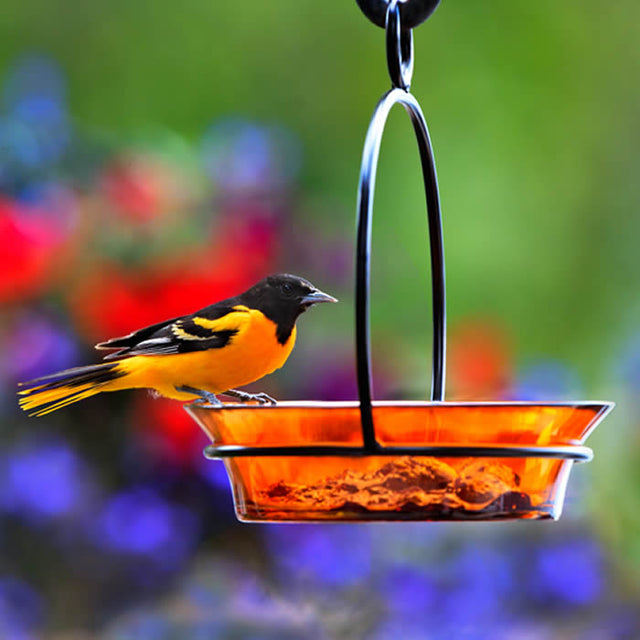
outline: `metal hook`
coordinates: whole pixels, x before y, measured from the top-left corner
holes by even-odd
[[[402,28],[399,4],[398,0],[391,0],[388,6],[386,16],[386,42],[387,64],[389,73],[393,87],[409,91],[413,70],[413,36],[411,30]]]

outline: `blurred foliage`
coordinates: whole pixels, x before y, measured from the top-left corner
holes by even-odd
[[[628,289],[640,276],[634,248],[640,217],[633,215],[638,199],[637,156],[632,134],[639,101],[637,85],[640,57],[635,39],[639,6],[628,0],[605,6],[593,0],[577,3],[501,1],[472,6],[444,1],[434,18],[417,30],[414,93],[421,99],[432,131],[443,194],[451,319],[470,314],[489,314],[513,329],[522,357],[552,353],[574,364],[591,383],[603,382],[598,365],[614,345],[619,330],[630,331],[639,310]],[[303,179],[307,196],[336,202],[336,225],[351,234],[352,218],[343,214],[352,208],[363,131],[374,100],[386,85],[382,31],[365,21],[354,3],[279,2],[238,5],[190,0],[179,8],[167,2],[81,2],[66,0],[55,5],[31,0],[25,3],[6,2],[0,9],[0,70],[26,48],[53,54],[68,74],[72,110],[82,127],[112,131],[128,139],[155,124],[198,137],[213,118],[233,113],[260,120],[285,122],[301,139],[306,152]],[[405,305],[412,291],[398,284],[407,268],[423,271],[422,247],[413,241],[422,219],[422,204],[408,124],[392,120],[383,151],[376,225],[376,275],[380,316],[385,306]],[[408,327],[409,340],[421,333],[424,316]],[[399,259],[396,244],[406,245],[406,265]]]
[[[407,575],[392,551],[413,541],[399,530],[388,538],[369,532],[371,566],[345,562],[353,534],[300,533],[298,542],[232,524],[226,486],[193,456],[203,444],[187,427],[179,408],[136,396],[94,401],[37,426],[18,415],[12,400],[15,380],[88,360],[91,342],[202,301],[209,294],[234,293],[266,269],[299,271],[342,299],[331,315],[305,317],[304,335],[287,368],[267,384],[291,397],[353,397],[350,352],[352,338],[351,253],[356,182],[365,127],[375,102],[387,85],[383,32],[364,20],[355,3],[282,0],[276,3],[154,2],[7,1],[0,3],[1,165],[19,168],[1,176],[0,228],[3,238],[2,301],[3,455],[0,482],[0,636],[28,638],[46,623],[63,630],[70,602],[76,628],[106,627],[105,637],[247,637],[260,619],[272,621],[275,637],[299,637],[301,627],[312,637],[345,637],[345,622],[327,613],[343,604],[364,637],[375,637],[365,622],[378,597],[382,634],[421,638],[421,630],[402,626],[407,604],[389,593],[399,584],[416,585],[416,605],[452,637],[436,603],[471,601],[486,592],[487,611],[504,625],[487,637],[579,637],[589,624],[594,638],[632,638],[639,624],[623,603],[638,600],[640,567],[639,477],[640,297],[638,147],[635,134],[640,102],[637,2],[444,2],[432,19],[415,31],[416,65],[412,87],[427,117],[435,150],[443,204],[451,346],[450,397],[607,398],[619,406],[592,439],[596,460],[575,471],[576,493],[559,528],[527,530],[521,543],[507,528],[411,529],[425,539],[410,560],[416,573]],[[425,395],[430,339],[425,219],[417,153],[408,121],[399,108],[390,118],[382,148],[374,217],[373,332],[377,394]],[[61,66],[61,77],[45,89],[65,106],[43,112],[34,102],[15,110],[15,68],[27,53]],[[537,578],[517,592],[517,619],[500,619],[498,603],[509,596],[504,583],[532,554]],[[307,576],[320,547],[343,582],[338,590]],[[235,135],[249,135],[251,149],[265,145],[270,173],[261,174],[260,156],[243,153]],[[470,609],[465,628],[481,628],[492,618]],[[130,613],[122,593],[157,603]],[[179,627],[186,610],[204,618],[200,628]],[[300,553],[301,576],[282,560],[290,550]],[[177,265],[188,272],[179,290],[168,285]],[[29,452],[46,432],[42,445],[51,465]],[[231,570],[233,590],[210,577]],[[253,260],[238,263],[228,237]],[[471,563],[478,538],[491,550]],[[353,587],[350,576],[372,581],[369,591]],[[238,199],[248,174],[255,193]],[[174,547],[159,566],[148,558]],[[535,627],[531,612],[545,612],[545,623]],[[38,498],[42,484],[53,487],[42,505]],[[203,612],[213,609],[229,614],[212,621]],[[71,567],[78,577],[58,584]],[[114,535],[97,535],[95,521]],[[225,557],[243,569],[226,570]],[[477,573],[493,563],[504,570]],[[19,263],[19,239],[28,240]],[[112,313],[102,313],[107,292]],[[553,580],[556,565],[567,580]],[[494,549],[509,550],[498,563]]]

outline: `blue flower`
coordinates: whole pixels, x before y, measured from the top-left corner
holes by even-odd
[[[442,596],[442,592],[435,579],[421,568],[409,566],[395,567],[386,572],[382,578],[378,587],[388,613],[393,617],[404,619],[418,618],[421,623],[427,624],[430,618],[439,614],[439,608]]]
[[[4,102],[8,110],[7,117],[0,124],[0,145],[5,151],[5,161],[17,169],[36,169],[59,160],[69,144],[70,136],[70,122],[66,107],[66,89],[64,77],[58,66],[50,58],[34,55],[28,55],[18,59],[8,74],[4,89]]]
[[[515,585],[515,576],[507,555],[502,550],[483,545],[475,545],[471,543],[457,554],[447,566],[447,574],[444,579],[445,595],[442,605],[448,619],[473,623],[482,620],[496,620],[504,613],[504,602],[513,603],[513,592]]]
[[[131,613],[118,620],[109,630],[108,637],[118,638],[120,640],[159,640],[170,637],[171,625],[168,615],[153,611],[140,610]]]
[[[229,494],[231,490],[229,478],[225,468],[224,462],[220,460],[209,460],[203,457],[198,467],[199,474],[208,484]]]
[[[103,507],[94,524],[94,536],[98,545],[109,551],[150,558],[157,564],[171,569],[184,560],[196,543],[199,529],[195,515],[185,507],[170,503],[151,488],[143,487],[136,487],[112,496]]]
[[[489,623],[493,631],[505,623],[509,616],[504,611],[504,602],[511,601],[514,579],[509,562],[501,551],[495,550],[485,545],[469,545],[450,558],[440,558],[427,566],[422,566],[414,561],[390,567],[377,582],[378,592],[383,604],[384,616],[375,637],[381,638],[396,636],[404,638],[465,638],[471,640],[498,637],[484,634],[483,630]]]
[[[534,599],[540,603],[554,605],[559,608],[570,606],[587,606],[598,600],[602,594],[604,586],[603,563],[601,551],[594,541],[586,539],[579,539],[559,542],[551,546],[538,548],[532,556],[530,590]]]
[[[576,372],[563,363],[553,360],[541,360],[526,367],[518,375],[513,394],[513,399],[527,401],[562,401],[581,396],[582,385]]]
[[[68,515],[77,510],[84,503],[90,489],[90,479],[85,465],[73,449],[61,440],[50,439],[49,441],[30,441],[5,454],[4,468],[0,475],[0,507],[4,510],[34,521],[41,521]]]
[[[41,597],[34,589],[24,582],[14,577],[5,576],[0,578],[0,637],[13,640],[26,640],[34,637],[30,634],[43,623],[44,607]]]
[[[17,314],[11,323],[11,339],[3,343],[0,355],[0,371],[7,382],[14,384],[18,381],[28,380],[51,372],[69,367],[78,360],[79,351],[77,343],[70,331],[54,319],[39,312],[25,311]]]
[[[351,525],[336,525],[328,527],[323,525],[272,525],[266,528],[267,543],[281,573],[287,580],[296,579],[310,579],[319,583],[338,587],[357,584],[365,580],[371,572],[371,544],[365,528]]]
[[[204,162],[211,176],[221,189],[232,191],[275,189],[284,187],[296,178],[300,163],[300,145],[291,132],[283,127],[265,126],[238,118],[231,118],[219,122],[210,128],[203,141]]]

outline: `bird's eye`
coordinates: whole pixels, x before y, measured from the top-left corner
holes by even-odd
[[[281,284],[281,291],[287,296],[289,296],[293,294],[293,288],[292,284],[288,282],[285,282]]]

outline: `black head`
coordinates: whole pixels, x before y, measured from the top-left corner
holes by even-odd
[[[287,340],[299,315],[315,304],[325,302],[338,302],[335,298],[321,291],[307,280],[290,274],[274,274],[263,279],[240,296],[242,303],[260,310],[271,320],[276,323],[278,340],[283,344]]]

